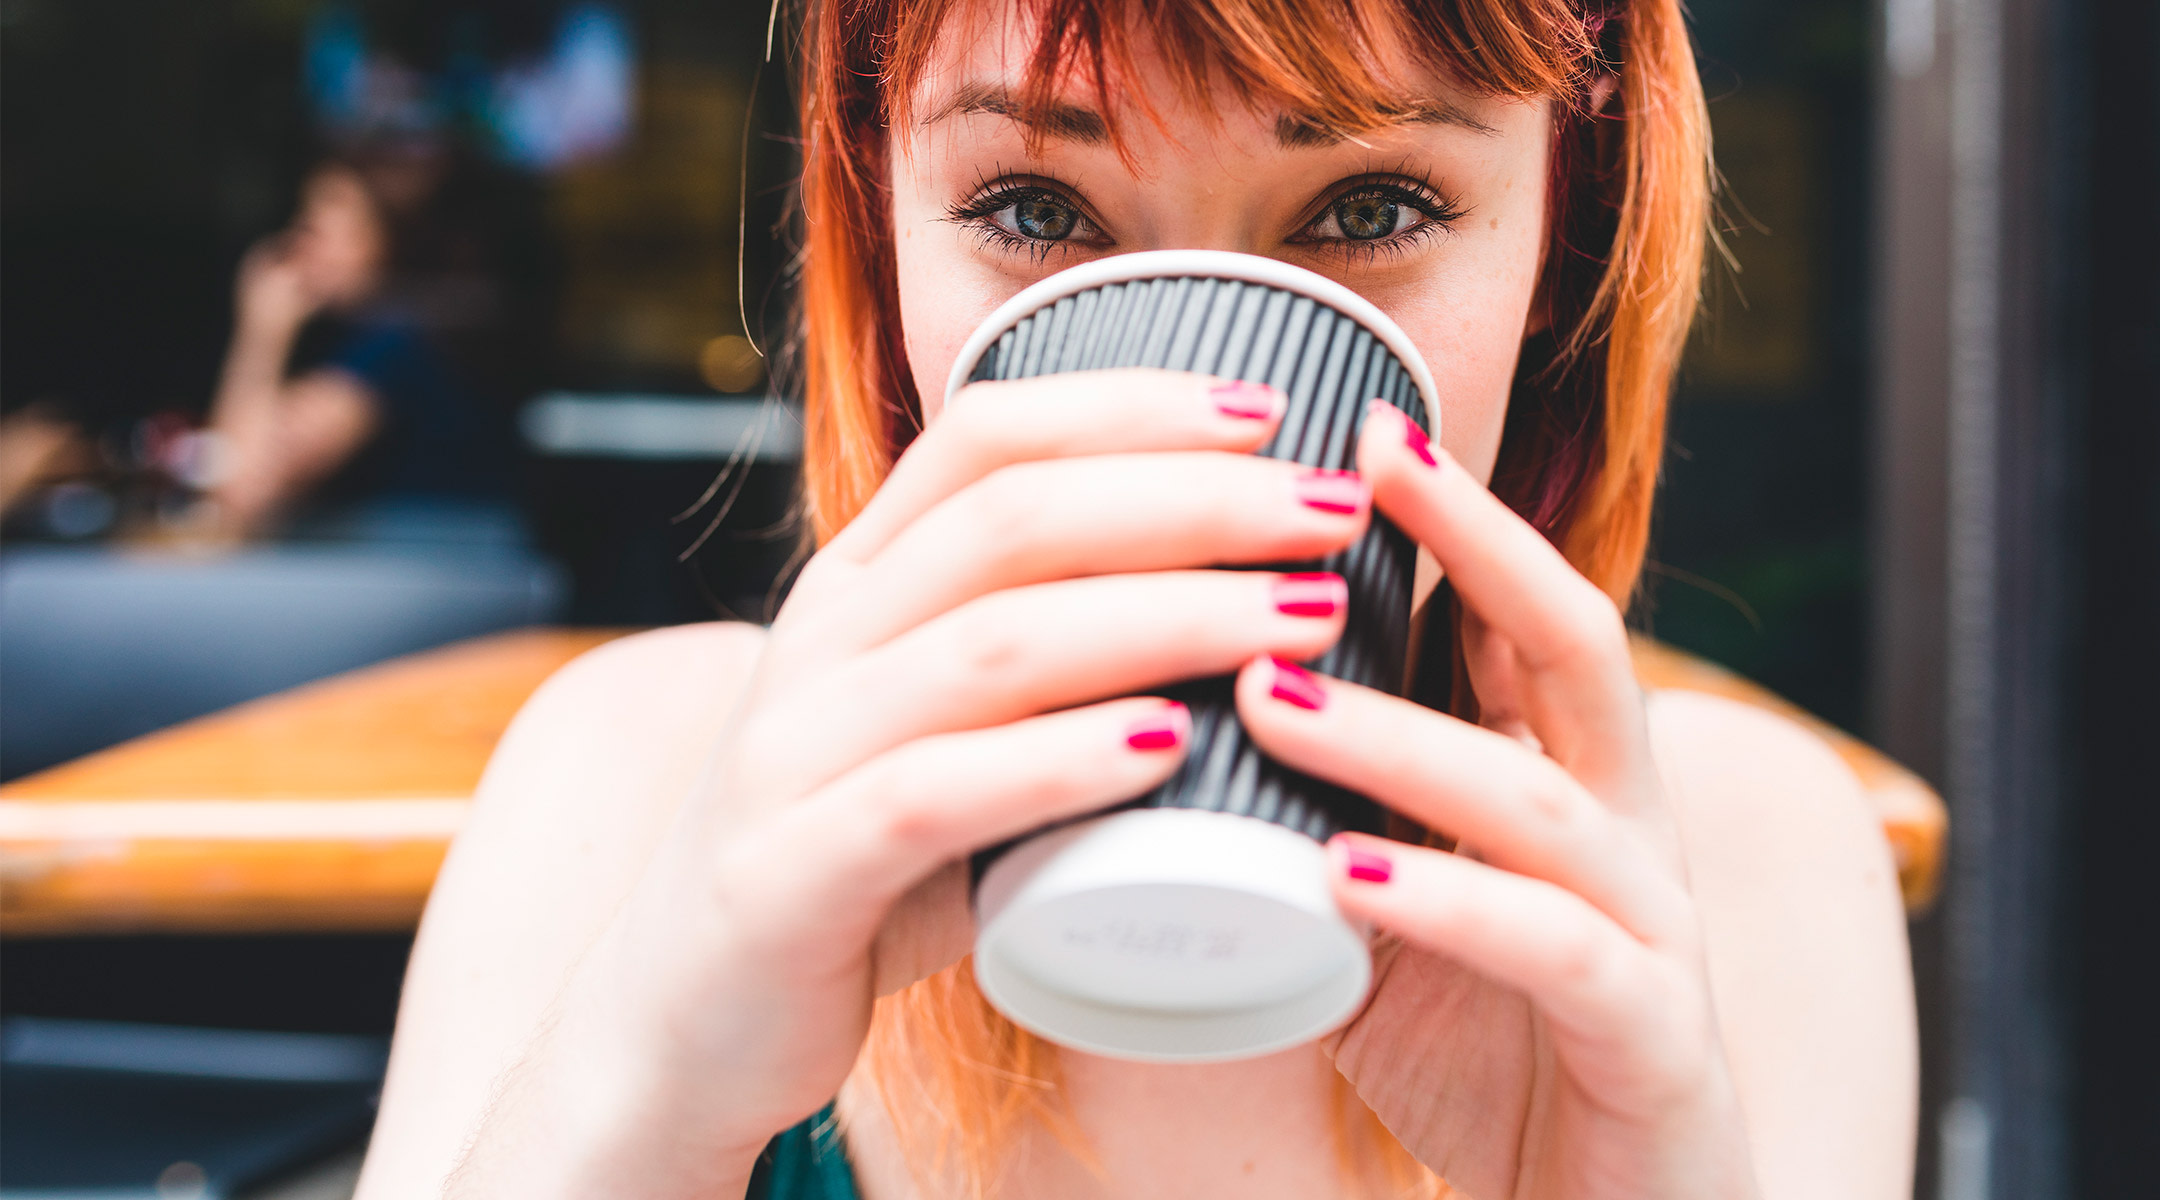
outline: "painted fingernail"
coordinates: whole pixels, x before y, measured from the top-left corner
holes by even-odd
[[[1311,470],[1299,476],[1296,485],[1299,500],[1307,506],[1320,511],[1338,514],[1354,514],[1360,511],[1369,499],[1367,485],[1355,471]]]
[[[1439,464],[1433,453],[1428,435],[1414,420],[1409,419],[1406,414],[1404,423],[1406,430],[1405,438],[1408,448],[1426,467],[1435,467]]]
[[[1296,573],[1282,576],[1274,584],[1272,590],[1273,600],[1278,611],[1287,615],[1305,617],[1330,617],[1343,610],[1347,603],[1347,585],[1342,576],[1330,573]]]
[[[1190,712],[1184,704],[1172,701],[1167,703],[1160,712],[1138,719],[1128,726],[1126,740],[1129,747],[1135,750],[1148,751],[1172,749],[1184,743],[1190,732]]]
[[[1298,665],[1278,657],[1270,657],[1273,672],[1270,693],[1274,698],[1309,711],[1317,711],[1323,707],[1326,696],[1316,677]]]
[[[1350,879],[1374,883],[1384,883],[1390,880],[1392,873],[1392,863],[1387,857],[1345,846],[1345,873]]]
[[[1231,380],[1212,386],[1209,393],[1218,411],[1233,418],[1262,420],[1270,418],[1280,410],[1284,394],[1280,390],[1266,384],[1241,380]]]

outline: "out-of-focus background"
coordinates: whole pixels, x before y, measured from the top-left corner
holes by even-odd
[[[365,1131],[413,915],[392,874],[423,892],[462,795],[390,759],[411,739],[473,764],[525,689],[591,631],[770,613],[798,541],[790,520],[799,427],[760,350],[784,335],[786,248],[778,237],[792,161],[784,61],[766,65],[767,8],[738,0],[0,0],[0,788],[0,1005],[6,1016],[0,1195],[337,1196]],[[1731,271],[1718,271],[1679,392],[1641,629],[1763,686],[1902,762],[1949,802],[1946,887],[1913,925],[1928,1061],[1918,1194],[1953,1199],[2150,1195],[2143,1150],[2160,1132],[2160,1025],[2149,1018],[2156,901],[2141,885],[2160,792],[2147,765],[2160,660],[2160,451],[2159,16],[2145,0],[1701,0],[1692,7],[1719,150]],[[369,878],[338,909],[279,872]],[[305,683],[444,645],[452,650],[296,694]],[[306,781],[354,811],[323,825]],[[263,705],[129,742],[261,696]]]

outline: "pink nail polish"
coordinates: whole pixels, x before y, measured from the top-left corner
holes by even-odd
[[[1278,410],[1282,393],[1269,385],[1248,381],[1234,380],[1218,384],[1210,389],[1210,395],[1219,411],[1227,416],[1243,419],[1265,420],[1273,416]]]
[[[1427,467],[1437,467],[1437,460],[1432,451],[1428,434],[1414,421],[1410,420],[1405,416],[1406,444],[1413,454]]]
[[[1273,600],[1278,611],[1288,615],[1304,617],[1330,617],[1343,610],[1347,603],[1347,587],[1343,577],[1330,573],[1298,573],[1281,576],[1272,587]]]
[[[1300,502],[1316,510],[1339,514],[1355,514],[1363,508],[1368,499],[1367,486],[1355,471],[1312,470],[1298,477],[1296,487]]]
[[[1182,703],[1168,702],[1161,712],[1135,721],[1128,727],[1126,739],[1128,746],[1135,750],[1148,751],[1172,749],[1184,743],[1189,733],[1190,725],[1189,710]]]
[[[1390,880],[1392,873],[1392,863],[1385,857],[1345,846],[1346,864],[1346,875],[1351,879],[1374,883],[1384,883]]]
[[[1309,711],[1318,711],[1325,704],[1325,694],[1315,676],[1301,667],[1279,657],[1271,657],[1273,676],[1270,692],[1274,698]]]

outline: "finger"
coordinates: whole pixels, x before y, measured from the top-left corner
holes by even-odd
[[[768,930],[790,954],[814,953],[843,964],[874,936],[886,912],[901,895],[950,860],[1056,820],[1109,806],[1155,788],[1175,769],[1189,740],[1190,716],[1182,705],[1147,697],[1116,700],[988,728],[916,738],[868,761],[785,808],[733,843],[718,884],[727,892],[724,910],[742,914],[742,928]]]
[[[1476,973],[1524,994],[1566,1039],[1599,1046],[1638,1061],[1667,1043],[1662,1027],[1675,1019],[1673,995],[1656,954],[1579,896],[1557,886],[1440,851],[1362,835],[1342,834],[1328,843],[1337,902],[1349,914],[1361,916],[1412,945],[1454,959]]]
[[[795,795],[887,749],[928,734],[982,727],[1186,679],[1229,674],[1258,652],[1309,659],[1331,646],[1341,631],[1342,607],[1309,605],[1309,589],[1284,588],[1282,575],[1253,571],[1166,571],[1068,580],[994,592],[977,598],[773,697],[749,718],[737,738],[746,778],[757,779],[770,795]]]
[[[1266,385],[1225,381],[1202,375],[1153,369],[1061,373],[1027,380],[976,382],[957,393],[935,422],[903,455],[868,506],[828,546],[849,558],[866,561],[924,511],[993,470],[1013,463],[1059,457],[1169,450],[1255,451],[1272,433],[1283,409],[1282,393]]]
[[[817,654],[833,657],[880,642],[986,592],[1071,577],[1232,564],[1315,561],[1354,542],[1369,521],[1369,494],[1355,475],[1316,472],[1297,465],[1240,453],[1195,452],[1099,456],[1026,463],[999,469],[937,505],[894,538],[860,573],[841,612],[829,604],[819,623]]]
[[[1259,658],[1241,671],[1235,693],[1243,725],[1265,753],[1287,767],[1340,784],[1432,828],[1476,846],[1480,857],[1500,867],[1576,892],[1636,937],[1654,943],[1685,937],[1690,927],[1686,893],[1677,875],[1627,825],[1557,763],[1504,735],[1377,691]]]
[[[1522,716],[1550,754],[1610,802],[1626,802],[1648,765],[1640,691],[1634,679],[1621,614],[1609,598],[1573,568],[1557,549],[1438,447],[1428,447],[1400,410],[1376,402],[1360,443],[1360,467],[1374,490],[1375,505],[1435,556],[1460,601],[1513,647]]]
[[[1461,646],[1465,666],[1476,701],[1478,724],[1542,751],[1542,745],[1530,725],[1523,696],[1521,669],[1512,644],[1473,611],[1464,609],[1461,616]]]

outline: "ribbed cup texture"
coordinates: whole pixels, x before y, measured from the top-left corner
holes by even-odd
[[[1198,277],[1162,277],[1103,285],[1061,299],[1020,321],[986,350],[969,375],[970,381],[1011,379],[1116,367],[1162,367],[1275,385],[1289,396],[1280,431],[1259,453],[1320,469],[1353,469],[1358,435],[1370,398],[1383,398],[1429,429],[1423,400],[1400,360],[1368,328],[1319,301],[1277,288],[1238,280]],[[1180,771],[1161,788],[1125,807],[1187,807],[1232,812],[1265,819],[1324,841],[1338,830],[1383,833],[1384,815],[1377,803],[1273,763],[1250,742],[1235,715],[1230,676],[1165,689],[1192,709],[1191,749]],[[1282,570],[1329,570],[1345,577],[1350,600],[1342,639],[1313,665],[1318,672],[1401,695],[1404,683],[1415,547],[1396,527],[1376,514],[1367,533],[1344,551],[1321,561],[1279,564]],[[976,855],[973,874],[979,875],[1009,844]]]

